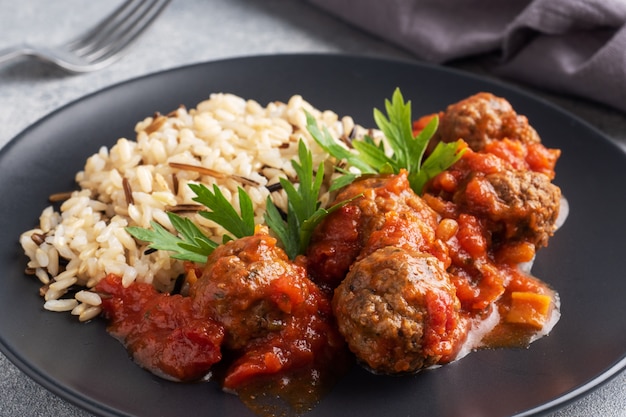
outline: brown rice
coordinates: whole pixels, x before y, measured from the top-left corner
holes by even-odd
[[[315,166],[328,157],[311,138],[306,129],[305,108],[336,137],[349,134],[356,128],[351,117],[340,118],[334,112],[316,110],[299,95],[292,96],[287,103],[273,102],[264,107],[255,101],[221,93],[213,94],[191,111],[181,107],[167,115],[156,114],[137,123],[135,140],[121,138],[109,149],[103,147],[87,160],[83,170],[75,176],[79,188],[56,211],[52,205],[44,209],[39,219],[39,226],[22,234],[19,241],[29,259],[28,268],[41,282],[45,309],[53,311],[70,311],[83,322],[100,314],[100,297],[89,289],[109,273],[120,274],[126,287],[134,281],[152,283],[159,291],[170,291],[176,279],[183,271],[182,262],[170,258],[169,254],[163,251],[147,252],[144,244],[137,241],[126,232],[125,226],[150,227],[150,222],[155,221],[173,231],[166,214],[167,210],[194,208],[193,193],[186,184],[193,182],[218,185],[226,197],[238,208],[236,188],[241,185],[252,198],[257,224],[262,222],[266,198],[270,192],[267,186],[278,182],[279,177],[296,178],[290,161],[297,155],[297,141],[302,138],[312,152]],[[190,209],[186,213],[211,236],[220,237],[225,231]],[[279,191],[274,197],[279,205],[286,203]]]

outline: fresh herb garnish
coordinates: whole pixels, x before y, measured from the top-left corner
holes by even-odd
[[[173,234],[155,221],[151,221],[152,229],[147,229],[140,227],[126,227],[129,234],[142,241],[150,242],[148,247],[152,249],[164,250],[172,252],[171,257],[175,259],[186,260],[193,262],[202,263],[206,262],[207,256],[219,245],[211,240],[190,220],[169,211],[167,214],[173,226],[178,233],[178,236]]]
[[[268,196],[266,207],[265,220],[270,229],[276,234],[283,244],[285,251],[290,259],[295,259],[297,255],[305,253],[313,231],[325,216],[346,204],[351,200],[348,200],[338,203],[327,209],[322,208],[319,197],[324,175],[324,164],[320,163],[314,175],[312,155],[302,140],[298,146],[298,157],[300,162],[292,161],[292,165],[298,177],[299,187],[295,186],[285,178],[280,178],[280,182],[287,195],[288,200],[287,217],[286,222],[278,209]]]
[[[326,127],[320,130],[314,117],[309,113],[305,111],[307,122],[307,129],[312,136],[316,141],[325,151],[339,160],[344,160],[350,165],[360,170],[362,174],[369,173],[376,173],[377,171],[361,157],[338,143],[332,136]]]
[[[131,235],[140,240],[150,242],[149,248],[173,252],[171,256],[172,258],[200,263],[204,263],[208,255],[219,245],[206,235],[189,219],[168,211],[168,217],[178,235],[172,233],[156,222],[151,222],[152,229],[146,229],[139,227],[127,227],[126,229]],[[239,203],[241,215],[237,213],[231,204],[224,196],[218,186],[214,185],[212,191],[202,184],[189,183],[189,187],[197,194],[193,200],[202,204],[212,211],[199,211],[200,215],[215,222],[238,238],[254,234],[255,229],[253,207],[250,198],[242,188],[238,187]],[[223,243],[234,238],[233,237],[225,234],[222,238]]]
[[[213,221],[221,226],[228,231],[233,234],[234,238],[239,238],[253,235],[255,230],[254,214],[254,210],[252,202],[249,196],[242,187],[238,187],[238,193],[240,214],[235,210],[231,204],[225,197],[218,186],[214,184],[212,193],[207,187],[202,184],[198,184],[190,183],[189,186],[196,195],[193,200],[203,205],[213,211],[199,211],[201,216]],[[233,239],[230,235],[223,235],[223,243]]]
[[[393,93],[391,101],[385,100],[386,117],[379,109],[374,109],[374,120],[386,138],[392,152],[388,154],[382,141],[377,144],[368,134],[360,141],[356,140],[352,141],[353,150],[348,149],[338,143],[325,128],[321,131],[313,117],[307,113],[307,129],[319,145],[332,156],[359,170],[361,174],[376,173],[385,174],[398,173],[404,168],[408,173],[408,178],[411,188],[419,195],[427,181],[454,164],[462,155],[464,151],[460,142],[438,143],[432,153],[424,160],[424,155],[428,145],[438,126],[438,117],[433,117],[424,129],[415,136],[413,134],[410,101],[406,103],[398,87]],[[337,189],[350,183],[360,175],[341,170],[345,174],[333,182],[331,190]]]

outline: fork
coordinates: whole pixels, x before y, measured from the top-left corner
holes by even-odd
[[[26,56],[35,57],[48,62],[73,73],[81,73],[99,70],[111,64],[120,58],[129,45],[139,37],[164,9],[171,0],[127,0],[119,7],[95,26],[75,39],[56,47],[37,46],[26,43],[0,50],[0,64],[16,58]]]

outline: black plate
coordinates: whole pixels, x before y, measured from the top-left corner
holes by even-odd
[[[590,126],[568,114],[517,89],[439,67],[367,58],[324,55],[300,55],[240,58],[186,67],[137,79],[93,94],[62,108],[27,129],[0,152],[0,210],[2,290],[0,294],[0,336],[2,352],[25,373],[56,394],[98,415],[180,416],[185,414],[223,417],[251,415],[235,396],[222,393],[214,383],[186,385],[162,381],[132,364],[121,345],[107,334],[101,321],[80,325],[74,317],[43,311],[36,280],[23,274],[26,261],[18,244],[19,233],[33,227],[50,193],[72,189],[75,172],[82,168],[87,157],[124,136],[132,138],[134,123],[156,112],[167,113],[181,104],[192,107],[213,92],[230,92],[264,104],[300,93],[316,107],[354,116],[360,124],[373,125],[372,107],[381,107],[397,85],[413,103],[414,115],[430,113],[479,91],[489,91],[508,99],[519,112],[528,116],[547,146],[563,149],[556,180],[569,200],[571,211],[566,224],[539,255],[533,271],[561,293],[562,317],[551,335],[536,342],[529,349],[481,351],[444,367],[409,377],[378,377],[355,368],[309,416],[381,416],[394,415],[440,417],[474,416],[489,417],[537,415],[551,411],[600,384],[626,366],[626,281],[623,270],[626,193],[626,154]]]

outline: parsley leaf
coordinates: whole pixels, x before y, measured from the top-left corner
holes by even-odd
[[[295,217],[292,215],[286,222],[283,218],[279,210],[268,195],[266,203],[266,211],[264,215],[264,220],[270,229],[282,243],[286,253],[290,259],[295,259],[299,252],[299,235],[297,225],[295,222]]]
[[[255,230],[254,215],[254,210],[252,202],[250,198],[243,188],[238,187],[238,196],[241,216],[237,212],[231,204],[225,197],[218,186],[214,183],[212,191],[202,184],[189,183],[188,185],[197,196],[192,199],[208,208],[212,211],[200,211],[199,215],[215,222],[231,233],[236,238],[253,235]],[[234,238],[225,234],[222,240],[225,242]]]
[[[385,174],[390,173],[398,174],[403,168],[409,173],[408,177],[411,187],[417,194],[421,193],[426,182],[455,163],[462,155],[465,149],[461,146],[461,142],[438,144],[433,152],[424,160],[424,155],[428,145],[438,126],[438,117],[433,117],[426,127],[417,135],[413,135],[410,101],[405,102],[399,88],[395,89],[391,100],[385,100],[386,115],[376,108],[373,114],[375,122],[386,138],[392,153],[388,155],[383,143],[376,144],[371,137],[366,135],[362,141],[353,141],[354,152],[339,144],[326,129],[320,131],[314,118],[307,113],[307,130],[323,149],[338,160],[342,160],[361,171],[362,174],[373,173]],[[358,175],[348,172],[333,182],[331,191],[351,183]]]
[[[151,242],[148,247],[152,249],[172,251],[174,253],[170,256],[175,259],[186,260],[193,262],[202,263],[206,262],[207,256],[219,245],[211,240],[190,220],[174,213],[168,212],[167,214],[172,224],[179,234],[180,237],[173,234],[155,221],[151,222],[152,229],[146,229],[139,227],[127,227],[126,229],[129,234],[142,241]]]
[[[312,115],[305,111],[307,122],[307,129],[319,145],[328,153],[340,160],[346,160],[348,164],[353,166],[361,171],[361,173],[376,173],[377,171],[364,161],[357,155],[337,142],[332,136],[326,127],[320,130],[315,119]]]
[[[327,209],[320,207],[319,195],[324,175],[324,164],[320,163],[314,175],[313,167],[312,154],[301,139],[298,145],[298,156],[299,162],[292,160],[292,165],[297,174],[299,185],[295,186],[286,179],[281,177],[280,182],[288,197],[287,219],[285,221],[280,212],[268,196],[266,207],[265,220],[269,227],[281,241],[289,258],[293,260],[300,254],[305,253],[314,229],[322,221],[325,216],[346,204],[351,200],[342,201]]]

